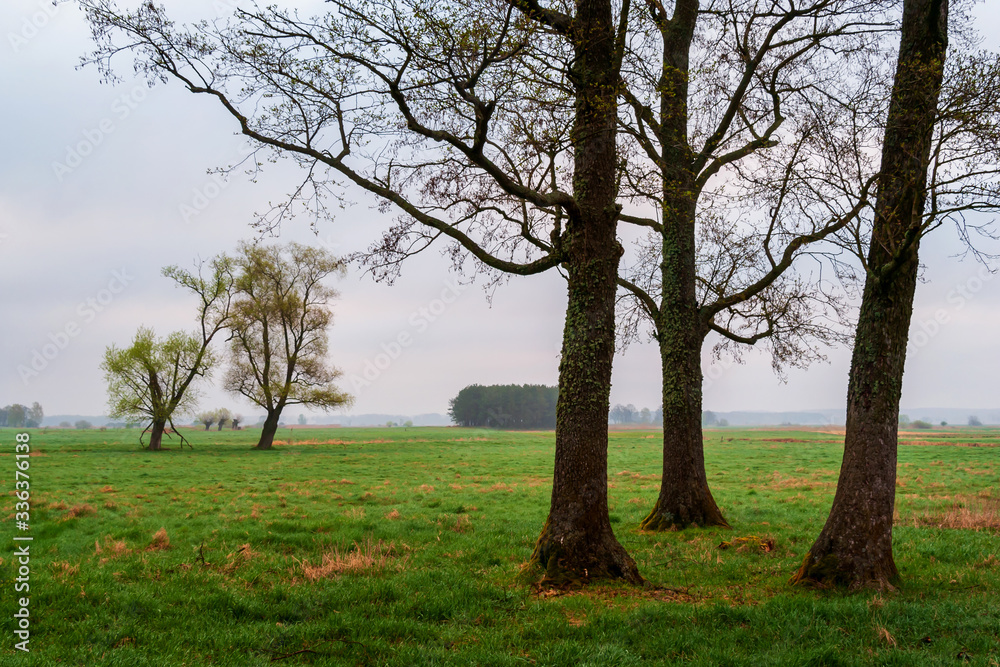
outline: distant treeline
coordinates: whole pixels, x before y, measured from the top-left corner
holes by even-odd
[[[34,402],[30,407],[17,403],[0,408],[0,427],[23,428],[21,427],[34,428],[40,426],[44,417],[44,411],[42,407],[38,402]]]
[[[472,385],[464,388],[450,402],[449,416],[458,426],[475,427],[550,429],[555,427],[558,388],[539,385]]]

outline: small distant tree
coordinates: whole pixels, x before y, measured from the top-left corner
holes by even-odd
[[[703,411],[702,416],[702,426],[716,426],[719,422],[718,418],[714,412],[710,411]]]
[[[941,421],[939,425],[943,427],[948,425],[948,422],[946,421]]]
[[[729,425],[728,419],[719,419],[718,426],[723,427],[728,427]]]
[[[642,424],[651,424],[651,416],[652,414],[648,407],[643,407],[639,413],[639,422]]]
[[[609,417],[612,422],[616,424],[626,423],[627,417],[627,412],[625,406],[617,404],[612,407],[609,413]]]
[[[233,414],[230,419],[231,426],[232,430],[240,430],[239,424],[243,421],[243,416],[239,414]]]
[[[224,380],[226,390],[243,396],[267,411],[257,449],[271,449],[282,411],[289,405],[303,405],[328,410],[349,404],[352,398],[333,384],[342,372],[327,364],[328,340],[327,330],[332,321],[330,303],[337,293],[323,283],[330,275],[344,272],[343,265],[328,251],[295,243],[284,246],[259,246],[241,243],[236,261],[239,269],[231,324],[230,365]]]
[[[224,427],[231,419],[231,412],[226,408],[221,408],[216,410],[217,420],[217,430],[221,431]]]
[[[968,426],[982,426],[982,421],[977,417],[979,416],[971,415],[968,418]]]
[[[208,431],[213,424],[217,421],[217,415],[215,410],[199,412],[196,418],[196,422],[204,425],[206,431]]]
[[[25,426],[28,414],[28,408],[24,405],[15,403],[7,407],[7,426],[14,428],[20,428]]]
[[[298,424],[301,425],[306,425],[307,423],[307,419],[304,414],[300,414],[298,417]]]
[[[916,429],[930,429],[934,426],[930,422],[923,420],[917,420],[912,423],[912,427]]]
[[[91,429],[93,426],[89,421],[85,420],[77,420],[74,425],[76,429],[83,430]]]
[[[404,426],[407,427],[412,427],[413,425],[413,424],[412,420],[407,420],[404,422]]]
[[[900,414],[898,418],[898,427],[905,428],[910,426],[912,422],[908,415]]]
[[[34,402],[27,412],[26,426],[34,428],[41,426],[44,416],[44,412],[42,407],[38,402]]]
[[[72,428],[72,424],[68,421],[61,421],[59,425],[60,428]]]
[[[394,426],[393,422],[390,420],[386,422],[386,427],[390,427],[390,428]]]
[[[624,406],[625,414],[625,423],[634,423],[636,420],[638,415],[638,411],[634,404],[628,404]]]

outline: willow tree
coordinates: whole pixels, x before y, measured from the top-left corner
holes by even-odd
[[[162,451],[162,439],[167,426],[181,437],[182,447],[185,440],[174,425],[172,419],[188,412],[195,406],[199,397],[198,388],[191,386],[194,380],[207,377],[216,361],[215,355],[202,346],[197,337],[183,332],[175,332],[162,339],[157,338],[153,329],[142,327],[137,332],[131,344],[122,348],[112,345],[107,349],[101,365],[107,384],[109,414],[111,418],[146,423],[139,441],[149,430],[150,436],[148,447],[150,451]]]
[[[633,264],[621,273],[627,311],[621,326],[624,343],[648,326],[660,349],[663,405],[662,483],[655,505],[640,526],[648,530],[727,524],[709,489],[704,461],[702,427],[702,351],[709,336],[716,335],[715,354],[734,353],[758,343],[769,346],[775,369],[805,365],[822,356],[819,345],[844,339],[837,326],[843,319],[842,301],[819,276],[795,264],[799,257],[818,252],[815,245],[846,227],[865,210],[874,172],[860,139],[878,99],[869,99],[881,73],[868,60],[879,51],[879,34],[888,30],[877,3],[852,0],[816,0],[800,3],[772,0],[708,1],[678,0],[669,8],[657,0],[649,0],[636,13],[637,35],[626,54],[621,128],[626,162],[622,197],[633,206],[622,219],[650,229]]]
[[[243,243],[234,259],[238,274],[234,286],[232,317],[228,325],[230,333],[230,363],[224,378],[225,389],[247,399],[265,410],[266,415],[256,449],[271,450],[282,412],[288,405],[303,405],[328,410],[349,405],[353,399],[336,387],[335,381],[342,373],[328,363],[328,328],[332,321],[330,303],[337,293],[323,281],[344,271],[343,265],[327,251],[294,243],[285,247],[252,245]],[[229,418],[228,409],[214,411],[220,430]]]
[[[197,400],[197,383],[208,378],[217,359],[210,347],[213,340],[229,322],[233,277],[231,261],[223,255],[208,262],[199,262],[194,272],[174,266],[166,267],[162,273],[198,297],[198,329],[195,333],[175,332],[161,339],[149,328],[141,326],[129,347],[119,348],[113,345],[107,349],[101,366],[108,386],[109,416],[148,424],[140,436],[140,443],[146,431],[150,432],[149,451],[162,450],[162,437],[168,424],[176,434],[172,418],[193,408]],[[186,440],[179,434],[182,444]]]
[[[616,135],[617,98],[629,13],[628,0],[616,18],[610,0],[584,0],[552,10],[532,0],[489,0],[476,4],[416,0],[334,1],[328,14],[310,19],[274,7],[235,12],[231,18],[179,27],[151,2],[125,13],[105,0],[83,1],[98,48],[91,58],[111,77],[110,60],[126,50],[136,55],[136,69],[154,79],[175,79],[193,93],[213,99],[258,146],[297,161],[308,175],[289,202],[262,216],[262,225],[276,224],[303,204],[319,217],[328,216],[323,197],[341,195],[336,177],[375,196],[400,216],[370,257],[391,278],[395,264],[439,238],[449,243],[456,263],[471,257],[476,266],[502,274],[531,275],[561,266],[567,279],[567,305],[559,379],[554,476],[550,509],[532,558],[552,580],[610,577],[641,582],[635,563],[613,536],[607,509],[607,417],[614,346],[615,291],[621,247],[615,236],[619,216]]]

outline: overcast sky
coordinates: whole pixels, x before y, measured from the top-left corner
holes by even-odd
[[[3,333],[0,337],[0,404],[42,402],[47,414],[100,414],[106,411],[103,377],[98,367],[107,344],[127,344],[140,324],[162,333],[193,326],[194,302],[160,274],[161,267],[233,250],[238,240],[254,236],[248,222],[295,185],[296,169],[282,164],[270,166],[255,184],[238,175],[222,187],[206,171],[239,159],[241,143],[231,120],[206,99],[193,96],[174,84],[149,88],[138,80],[102,86],[95,68],[75,69],[81,55],[90,48],[88,30],[75,6],[36,0],[6,0],[0,7],[0,79],[4,80],[3,149],[0,153],[0,280],[3,286]],[[458,390],[470,383],[556,383],[565,294],[564,282],[555,274],[514,279],[496,291],[491,307],[478,285],[456,290],[446,259],[433,250],[409,263],[395,286],[380,285],[354,271],[335,285],[340,291],[330,345],[332,361],[345,371],[344,387],[358,396],[352,412],[443,413]],[[922,244],[925,282],[918,286],[911,339],[920,346],[907,358],[903,406],[1000,408],[1000,283],[973,261],[952,258],[961,248],[952,229],[941,229]],[[801,410],[844,406],[850,350],[831,349],[828,363],[790,373],[784,385],[772,374],[767,357],[751,353],[742,365],[707,363],[706,410]],[[311,232],[307,220],[285,224],[280,239],[326,244],[339,254],[366,246],[392,219],[374,210],[370,199],[356,192],[356,205]],[[659,364],[655,345],[635,345],[616,358],[611,401],[655,408],[659,403]],[[984,35],[1000,35],[1000,8],[994,1],[978,10]],[[246,413],[260,412],[210,387],[203,407],[229,406]],[[402,333],[414,341],[390,361],[377,355]],[[179,13],[210,3],[165,2]],[[119,70],[127,75],[130,64],[123,57]]]

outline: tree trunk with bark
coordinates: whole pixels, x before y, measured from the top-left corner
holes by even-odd
[[[709,488],[705,466],[701,419],[702,401],[701,347],[704,336],[695,310],[683,309],[668,321],[661,320],[659,332],[663,387],[663,459],[660,491],[654,508],[640,524],[642,530],[660,531],[695,526],[729,526],[717,505]]]
[[[274,437],[278,428],[278,424],[280,417],[280,411],[274,410],[268,412],[262,428],[261,435],[255,449],[262,450],[269,450],[273,449],[273,443]]]
[[[608,0],[578,0],[574,19],[576,55],[572,75],[577,94],[575,123],[571,134],[574,147],[574,194],[580,210],[577,217],[570,216],[563,242],[567,256],[568,301],[559,374],[554,475],[550,511],[530,560],[544,569],[543,582],[561,585],[604,577],[642,583],[636,564],[615,538],[609,521],[607,490],[608,419],[614,341],[616,280],[622,249],[615,236],[618,216],[616,172],[616,124],[618,73],[613,16]]]
[[[889,588],[899,579],[891,548],[896,472],[898,413],[907,340],[918,269],[918,251],[925,200],[927,170],[936,108],[942,80],[947,37],[948,0],[905,0],[899,56],[884,140],[880,180],[864,290],[850,372],[844,457],[833,505],[824,528],[791,581],[795,583],[828,586]]]
[[[660,99],[663,192],[661,284],[662,293],[656,325],[662,368],[663,414],[663,466],[660,492],[653,509],[640,525],[643,530],[665,530],[690,526],[728,526],[709,489],[705,469],[701,421],[702,411],[702,388],[701,349],[708,330],[702,319],[696,296],[697,258],[696,237],[697,186],[688,134],[688,80],[689,58],[698,12],[698,0],[681,0],[677,4],[669,29],[663,32],[663,66]]]
[[[151,426],[150,435],[150,439],[148,447],[149,451],[162,451],[162,440],[166,425],[166,420],[154,420]]]

